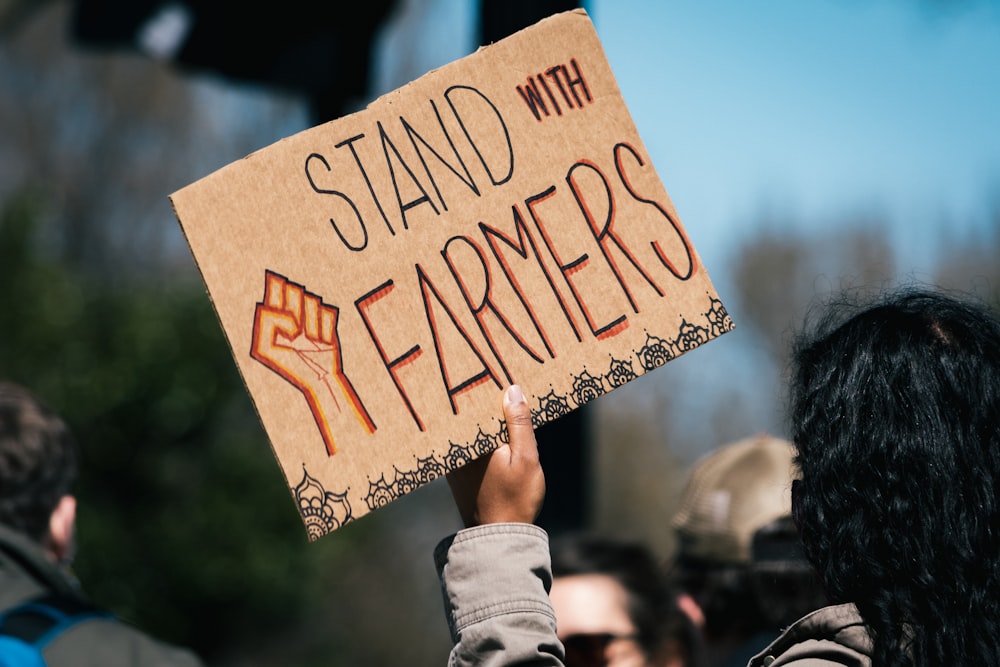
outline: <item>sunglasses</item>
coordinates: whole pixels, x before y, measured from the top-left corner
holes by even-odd
[[[609,633],[590,633],[586,634],[571,634],[561,639],[565,652],[565,663],[567,667],[604,667],[607,663],[607,649],[614,642],[620,640],[636,640],[639,636],[634,634],[628,635]]]

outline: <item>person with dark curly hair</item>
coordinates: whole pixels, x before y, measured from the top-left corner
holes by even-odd
[[[885,667],[937,667],[941,665],[1000,665],[1000,341],[1000,324],[985,305],[932,291],[903,288],[861,308],[841,302],[827,309],[811,334],[799,337],[794,347],[790,391],[790,421],[801,477],[792,486],[793,515],[808,559],[816,569],[834,606],[826,607],[799,620],[750,663],[754,667],[858,665]]]

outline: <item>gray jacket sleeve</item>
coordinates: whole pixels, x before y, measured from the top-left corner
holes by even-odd
[[[441,584],[446,614],[454,646],[449,657],[450,667],[526,665],[563,665],[563,648],[556,636],[555,617],[548,595],[552,579],[547,533],[531,524],[506,523],[485,525],[464,530],[442,541],[435,550],[434,557]]]

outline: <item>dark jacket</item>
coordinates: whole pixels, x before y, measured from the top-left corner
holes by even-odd
[[[43,651],[48,667],[200,667],[201,661],[189,652],[158,641],[122,621],[110,617],[83,620],[57,636]],[[41,595],[52,593],[85,599],[74,578],[47,559],[42,549],[27,537],[0,524],[0,608],[4,610]]]
[[[807,615],[787,628],[779,637],[750,661],[749,667],[871,667],[871,640],[860,615],[852,603],[822,608]]]

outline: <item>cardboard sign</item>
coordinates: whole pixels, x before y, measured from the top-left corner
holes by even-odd
[[[501,411],[502,389],[514,382],[522,386],[540,426],[733,328],[641,142],[586,12],[558,14],[380,98],[361,112],[301,132],[239,160],[170,196],[241,372],[312,540],[320,537],[492,450],[506,436]]]

